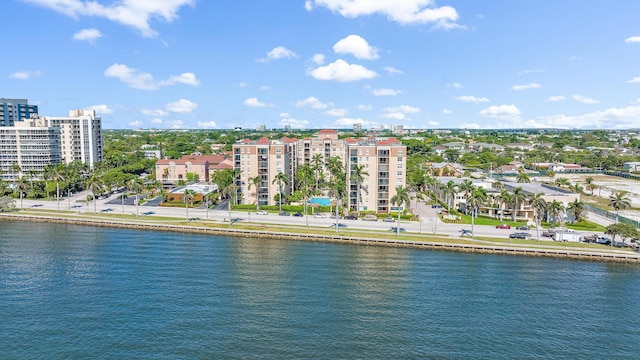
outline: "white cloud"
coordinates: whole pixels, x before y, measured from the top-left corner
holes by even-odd
[[[132,121],[128,123],[128,126],[135,128],[141,128],[142,126],[142,122],[140,121]]]
[[[388,119],[400,120],[404,120],[407,118],[406,114],[405,114],[401,112],[390,112],[383,114],[382,117]]]
[[[269,103],[265,103],[260,101],[255,97],[251,98],[249,98],[243,101],[244,105],[251,107],[260,107],[258,108],[265,107],[273,107],[276,105]]]
[[[430,126],[439,126],[440,124],[440,122],[434,121],[429,121],[428,124]]]
[[[104,71],[104,76],[116,78],[123,82],[132,88],[146,90],[155,90],[162,87],[174,85],[180,83],[193,86],[199,85],[199,81],[193,73],[189,72],[174,76],[170,76],[167,80],[156,81],[150,73],[142,72],[139,70],[134,68],[130,68],[126,65],[122,64],[114,64]]]
[[[437,7],[434,0],[379,0],[375,1],[367,0],[307,0],[305,3],[305,9],[310,12],[315,7],[324,7],[345,17],[352,18],[377,14],[385,15],[391,21],[406,25],[411,24],[422,24],[433,23],[439,28],[447,28],[461,27],[454,22],[458,19],[458,13],[453,7],[447,6]]]
[[[110,106],[102,104],[101,104],[99,105],[95,105],[87,107],[86,109],[90,110],[94,110],[99,114],[111,114],[115,111],[112,109],[108,107]]]
[[[160,118],[155,118],[149,121],[153,124],[162,124],[164,120]]]
[[[372,110],[372,106],[370,105],[365,104],[361,104],[357,106],[358,110],[368,111]]]
[[[419,113],[421,109],[407,105],[402,105],[400,106],[394,107],[390,107],[383,109],[384,111],[393,112],[412,113]]]
[[[402,93],[402,91],[398,90],[383,88],[379,88],[381,89],[374,89],[372,90],[372,94],[376,96],[394,96],[398,95]]]
[[[338,59],[333,63],[310,70],[307,73],[316,79],[321,80],[332,80],[342,82],[356,81],[365,79],[369,79],[377,77],[377,73],[360,65],[354,64],[350,64],[341,59]]]
[[[311,96],[303,100],[297,101],[295,105],[298,108],[307,108],[316,109],[320,110],[325,109],[331,105],[329,104],[323,103],[318,99],[315,97]]]
[[[526,75],[534,73],[540,73],[545,72],[545,70],[539,69],[526,69],[518,72],[517,75]]]
[[[198,127],[203,128],[218,128],[218,127],[215,121],[211,120],[212,121],[198,121]]]
[[[326,111],[325,114],[332,116],[339,117],[344,117],[348,112],[348,110],[347,109],[339,108],[334,108]]]
[[[627,43],[640,43],[640,36],[632,36],[630,37],[625,39],[624,41]]]
[[[292,128],[299,129],[303,129],[307,126],[309,125],[309,121],[305,120],[296,119],[290,116],[290,114],[286,113],[281,113],[280,115],[281,119],[278,124],[281,126],[291,126]]]
[[[390,74],[396,74],[400,75],[405,74],[405,72],[401,70],[397,69],[393,67],[387,66],[386,66],[382,68]]]
[[[464,129],[480,129],[480,125],[476,123],[463,123],[459,125],[459,128]]]
[[[640,122],[640,105],[621,108],[612,108],[576,116],[570,116],[563,114],[541,117],[527,121],[522,124],[523,127],[534,127],[541,128],[548,127],[570,129],[576,128],[589,129],[625,129],[637,127]]]
[[[635,77],[632,79],[627,81],[627,83],[640,83],[640,75],[639,77]]]
[[[163,116],[167,116],[169,113],[167,111],[160,109],[155,110],[147,109],[143,109],[142,108],[141,113],[148,116],[156,116],[154,117]]]
[[[570,60],[574,61],[581,60],[582,58],[582,57],[574,55],[570,57]]]
[[[576,95],[572,95],[572,98],[577,101],[586,104],[595,104],[600,102],[601,101],[592,98],[580,95],[574,94]]]
[[[196,0],[176,0],[160,1],[138,0],[113,1],[108,5],[104,5],[97,1],[77,0],[24,0],[25,2],[54,10],[74,18],[85,16],[101,17],[133,28],[139,31],[144,37],[153,37],[157,35],[157,32],[151,28],[149,23],[151,19],[161,19],[167,22],[171,22],[177,18],[177,14],[180,8],[186,5],[194,5]]]
[[[269,91],[272,89],[269,86],[263,85],[258,88],[263,91]]]
[[[241,88],[245,88],[249,86],[249,84],[245,82],[241,82],[237,85]]]
[[[344,118],[337,119],[334,124],[337,127],[352,127],[354,124],[359,123],[363,125],[364,126],[369,126],[370,124],[369,122],[363,119],[359,118],[348,118],[342,117]]]
[[[86,41],[90,43],[94,43],[95,41],[96,40],[102,37],[102,34],[98,29],[94,28],[87,28],[89,29],[84,29],[77,32],[73,34],[72,38],[75,40],[80,41]]]
[[[497,106],[491,106],[487,108],[480,111],[479,114],[483,116],[494,117],[510,117],[519,116],[521,113],[519,109],[514,105],[501,105]]]
[[[261,58],[256,61],[260,62],[264,62],[263,63],[279,59],[294,59],[298,57],[298,55],[292,51],[284,47],[280,46],[276,47],[269,52],[268,53],[266,58]]]
[[[478,97],[471,95],[467,95],[465,96],[460,96],[455,98],[456,100],[464,102],[481,103],[491,102],[489,101],[491,100],[485,97]]]
[[[338,41],[333,47],[334,52],[340,54],[351,54],[359,59],[373,60],[379,58],[378,49],[369,45],[367,41],[363,38],[358,35],[351,34],[345,38]]]
[[[325,62],[325,55],[320,53],[313,55],[314,56],[310,59],[316,64],[319,65],[323,65]]]
[[[518,85],[512,86],[511,89],[516,91],[530,89],[540,88],[541,86],[540,84],[536,83],[529,83],[531,84]]]
[[[459,89],[463,88],[464,87],[461,83],[455,82],[453,83],[447,84],[447,86],[452,88]]]
[[[446,108],[442,110],[442,113],[445,114],[451,114],[454,112],[452,111],[453,110],[447,109]]]
[[[564,96],[552,96],[547,99],[548,102],[558,102],[563,101],[567,98]]]
[[[21,80],[28,80],[34,77],[42,76],[42,72],[38,70],[34,71],[28,70],[26,71],[21,71],[13,73],[9,75],[9,78]]]
[[[165,105],[165,109],[169,112],[178,113],[187,113],[191,112],[197,108],[198,106],[197,104],[190,101],[186,99],[180,99],[177,101],[168,103]]]

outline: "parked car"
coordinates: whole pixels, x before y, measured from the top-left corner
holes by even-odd
[[[597,234],[593,234],[591,235],[587,235],[583,236],[583,242],[593,243],[597,240],[598,236]]]
[[[303,215],[302,213],[298,212],[295,213],[291,216],[298,217],[302,217]]]
[[[397,232],[398,230],[398,228],[396,227],[391,227],[389,231]],[[401,227],[400,229],[399,227],[399,232],[405,232],[406,230],[406,229]]]
[[[391,216],[387,216],[389,217],[385,217],[383,220],[383,222],[395,222],[395,219]]]
[[[318,218],[326,218],[326,215],[321,213],[317,213],[313,215],[315,216],[313,217]]]
[[[259,215],[267,215],[268,213],[268,212],[264,210],[260,210],[256,212],[258,216]]]
[[[530,230],[530,227],[525,225],[522,225],[515,228],[518,230],[523,230],[527,231]]]
[[[345,220],[357,220],[357,216],[352,214],[349,214],[344,217]]]
[[[541,234],[544,238],[545,237],[553,238],[555,235],[555,231],[551,230],[546,230]]]
[[[610,239],[606,237],[598,237],[595,241],[595,243],[603,245],[611,245],[611,239]]]
[[[511,227],[510,225],[506,224],[500,224],[502,225],[497,225],[496,228],[499,229],[510,229]]]
[[[378,221],[378,217],[372,214],[367,214],[369,215],[365,215],[362,219],[364,221]]]
[[[524,239],[531,238],[531,234],[523,232],[517,232],[509,235],[509,239],[510,238]]]
[[[290,215],[287,211],[283,211],[278,214],[281,216],[290,216]]]

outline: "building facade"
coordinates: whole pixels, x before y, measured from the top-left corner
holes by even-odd
[[[12,126],[16,123],[37,116],[38,114],[38,107],[35,105],[29,105],[27,99],[16,99],[0,98],[0,126],[8,127]]]
[[[224,155],[186,155],[179,159],[163,159],[156,161],[156,180],[160,182],[174,184],[179,181],[187,181],[191,178],[201,182],[209,182],[213,171],[225,168],[232,168],[231,164]]]
[[[16,122],[14,126],[0,127],[0,178],[7,181],[14,181],[20,176],[28,175],[33,179],[41,179],[46,166],[62,163],[60,128],[47,126],[39,119],[30,119],[24,121]]]

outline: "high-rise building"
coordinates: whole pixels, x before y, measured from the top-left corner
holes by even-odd
[[[238,183],[243,194],[243,203],[253,203],[257,200],[260,205],[273,205],[276,201],[275,196],[278,190],[273,183],[276,174],[280,172],[287,174],[289,181],[288,191],[294,191],[296,169],[306,164],[313,167],[320,166],[327,182],[330,178],[328,166],[331,158],[337,157],[342,163],[346,172],[348,200],[350,211],[364,210],[387,213],[397,208],[389,202],[396,193],[396,186],[404,186],[406,182],[406,147],[396,138],[382,139],[371,138],[363,139],[339,139],[337,130],[320,130],[314,138],[269,140],[265,138],[256,141],[248,140],[241,140],[233,146],[234,160],[234,168],[242,171]],[[360,167],[362,178],[358,197],[358,185],[352,175],[356,170],[356,166]],[[256,187],[251,181],[258,175],[262,181]]]
[[[14,126],[0,127],[0,178],[7,181],[13,181],[20,176],[29,176],[35,179],[41,179],[45,166],[62,163],[60,129],[56,127],[46,126],[42,119],[30,119],[16,122]]]
[[[103,144],[101,126],[101,118],[97,116],[95,110],[71,110],[68,117],[41,116],[40,118],[45,120],[45,126],[60,127],[62,156],[64,162],[68,164],[72,162],[77,161],[84,163],[93,168],[96,163],[103,160]]]
[[[16,99],[0,98],[0,127],[3,126],[7,127],[12,126],[17,122],[22,121],[38,115],[38,107],[35,105],[29,105],[27,99]]]
[[[363,127],[363,123],[361,122],[357,122],[353,124],[353,131],[356,132],[361,132]]]

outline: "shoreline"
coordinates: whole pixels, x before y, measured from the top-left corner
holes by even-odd
[[[422,241],[379,239],[339,235],[320,235],[241,229],[229,229],[183,225],[172,225],[154,222],[146,223],[121,220],[75,219],[50,216],[25,215],[4,213],[0,213],[0,220],[53,223],[141,230],[164,231],[222,236],[266,238],[280,240],[291,240],[374,246],[397,247],[470,253],[540,257],[586,261],[625,263],[632,264],[640,264],[640,254],[629,254],[583,250],[541,249],[526,247],[495,245],[443,243],[428,241]]]

